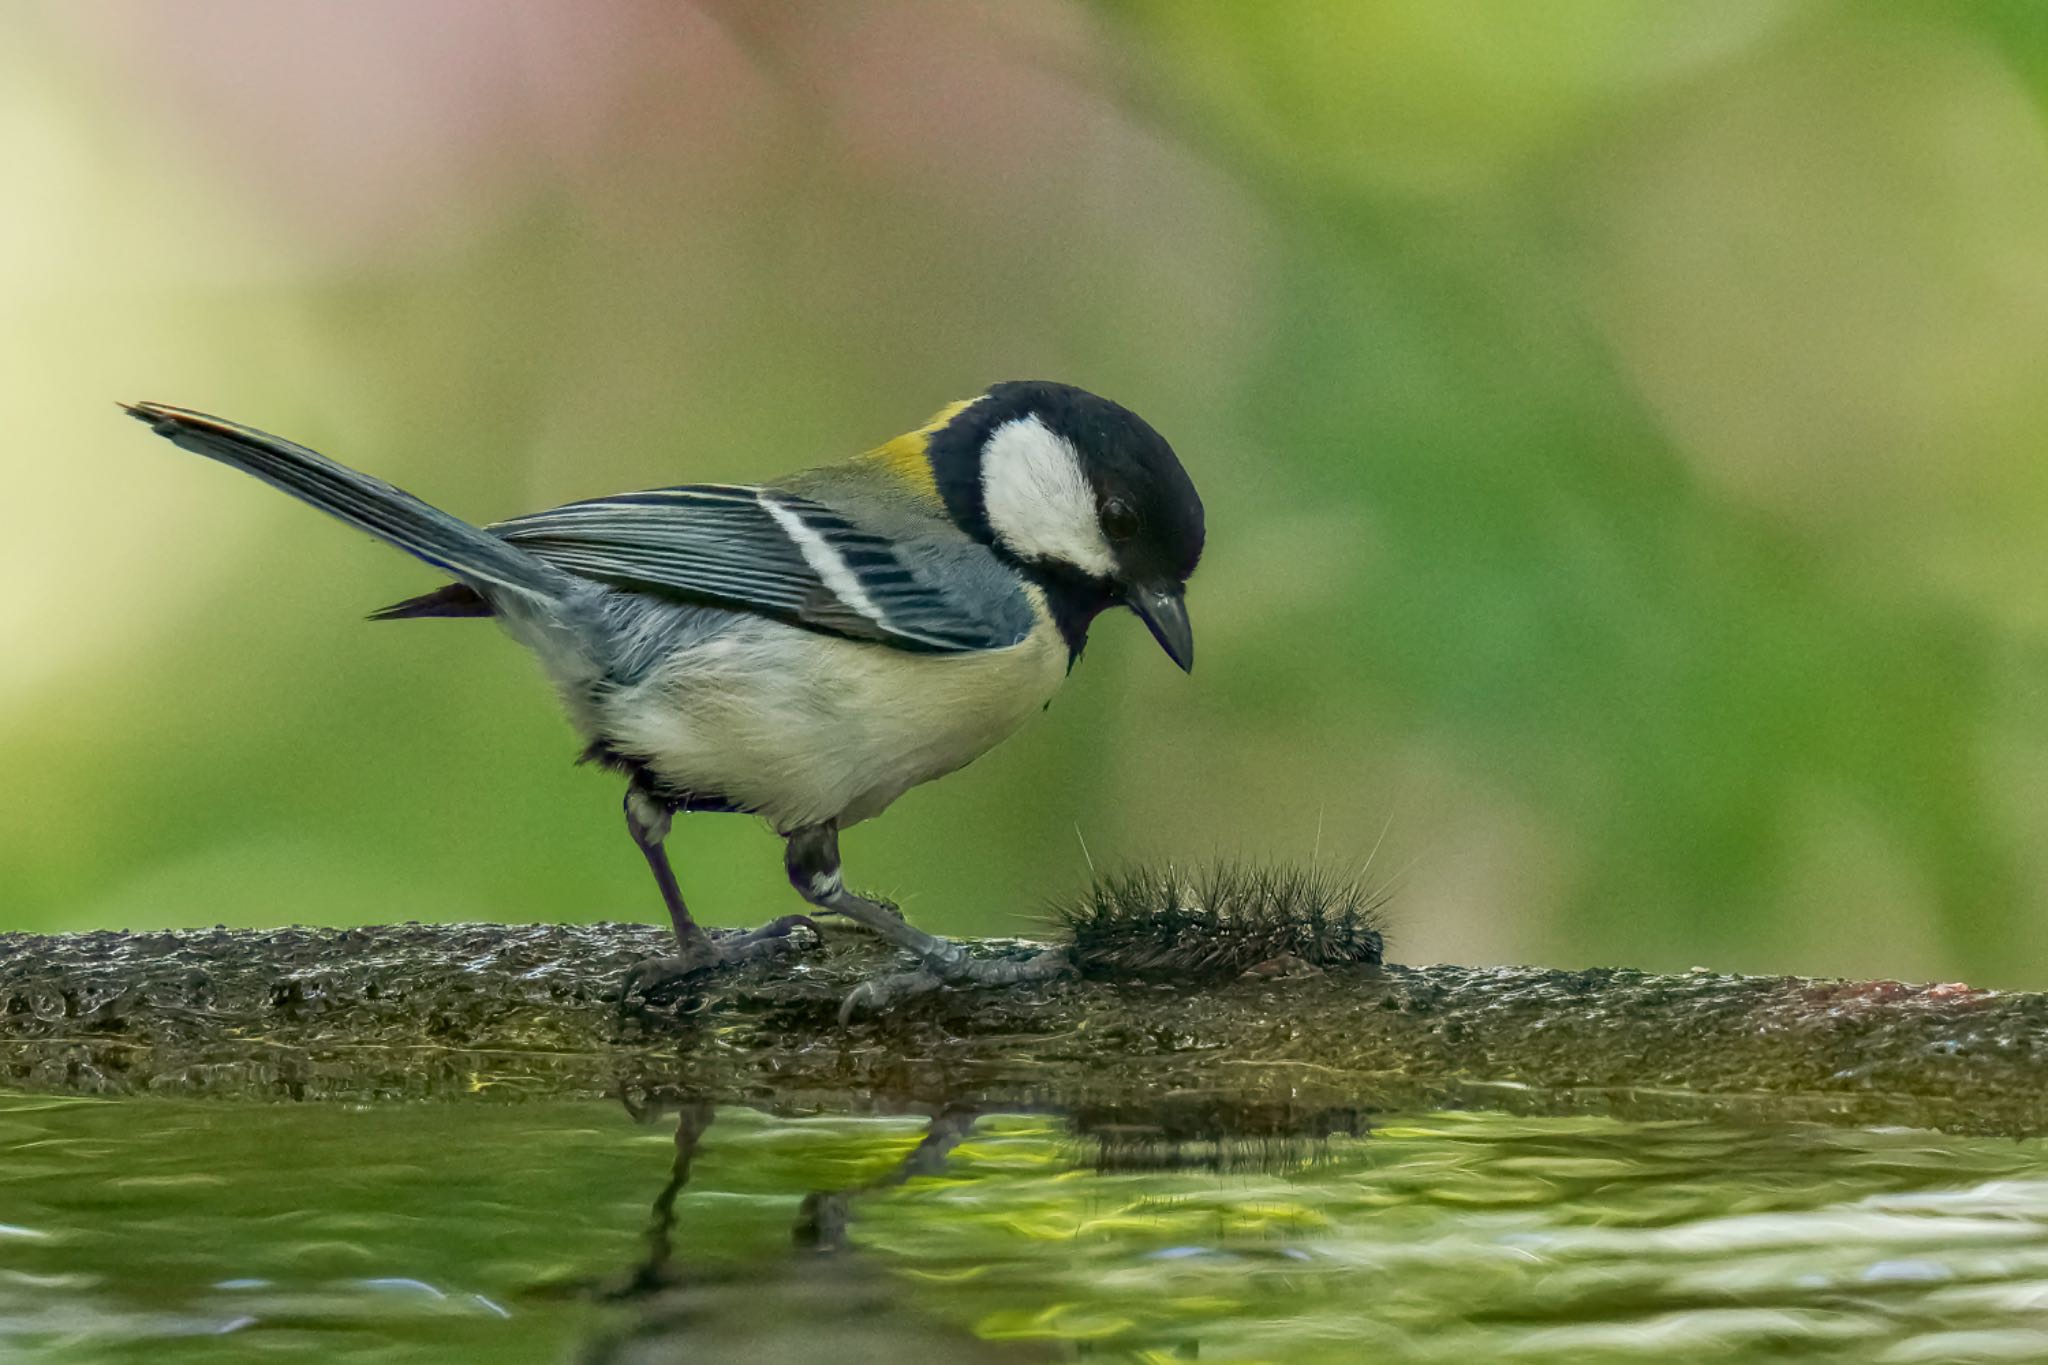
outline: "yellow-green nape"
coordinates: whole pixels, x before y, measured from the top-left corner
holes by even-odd
[[[879,465],[920,498],[937,504],[941,498],[928,458],[929,438],[979,399],[974,398],[957,401],[946,406],[920,427],[893,439],[867,453],[865,458]]]
[[[962,412],[987,395],[983,394],[949,403],[938,411],[919,428],[916,434],[927,435],[940,429],[949,423]]]

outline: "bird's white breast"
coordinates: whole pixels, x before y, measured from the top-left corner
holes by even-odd
[[[617,750],[646,758],[655,773],[680,790],[728,798],[785,831],[828,820],[848,825],[877,814],[910,787],[954,771],[990,749],[1047,703],[1067,672],[1069,657],[1064,640],[1041,608],[1039,623],[1023,642],[1003,650],[927,655],[827,636],[763,619],[748,621],[685,650],[642,682],[603,701],[597,719]]]

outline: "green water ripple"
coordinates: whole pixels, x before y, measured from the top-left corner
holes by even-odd
[[[323,1360],[837,1360],[893,1351],[933,1359],[1567,1361],[1648,1360],[2005,1361],[2048,1359],[2048,1144],[1947,1138],[1923,1132],[1453,1113],[1384,1115],[1359,1136],[1199,1143],[1203,1165],[1133,1159],[1124,1134],[1089,1132],[1057,1114],[772,1115],[740,1108],[664,1110],[550,1101],[345,1107],[147,1101],[64,1101],[0,1095],[0,1356],[58,1362],[302,1357]]]

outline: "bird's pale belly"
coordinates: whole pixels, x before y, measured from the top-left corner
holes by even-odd
[[[959,654],[921,654],[829,637],[764,621],[695,646],[640,684],[607,699],[597,718],[614,748],[639,758],[655,776],[678,792],[717,796],[761,815],[782,831],[832,820],[846,826],[877,814],[911,787],[956,770],[1003,740],[1049,701],[1068,670],[1068,650],[1057,629],[1045,621],[1019,645],[999,651]]]

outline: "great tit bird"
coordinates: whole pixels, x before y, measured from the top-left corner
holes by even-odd
[[[1004,982],[1051,972],[1051,962],[989,962],[911,926],[888,905],[853,894],[843,885],[837,833],[880,812],[908,789],[971,763],[1048,703],[1104,609],[1127,605],[1181,669],[1192,669],[1193,639],[1183,593],[1204,546],[1204,508],[1168,441],[1127,408],[1073,386],[1036,381],[1000,383],[864,455],[757,485],[684,485],[586,500],[479,528],[302,446],[203,413],[151,402],[124,407],[177,445],[242,470],[419,558],[456,581],[374,613],[372,620],[491,616],[537,656],[587,746],[583,755],[626,776],[625,822],[659,886],[677,937],[677,956],[642,964],[627,982],[627,995],[731,961],[781,952],[804,915],[713,939],[692,919],[663,846],[675,813],[751,812],[785,838],[788,879],[816,911],[843,915],[918,957],[922,981]]]

